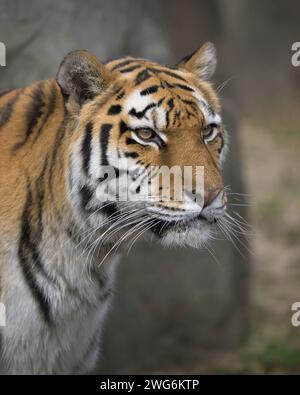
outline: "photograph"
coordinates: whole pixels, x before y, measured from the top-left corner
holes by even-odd
[[[0,376],[87,376],[95,391],[174,390],[201,391],[203,376],[300,375],[300,2],[294,0],[30,0],[0,0]]]

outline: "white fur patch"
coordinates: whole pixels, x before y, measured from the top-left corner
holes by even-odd
[[[140,96],[140,90],[136,90],[135,92],[131,93],[125,103],[124,108],[128,115],[129,119],[129,125],[132,129],[139,128],[147,127],[157,131],[164,129],[166,125],[166,110],[162,107],[154,107],[149,109],[141,119],[138,118],[130,114],[130,112],[133,108],[136,112],[141,112],[149,105],[155,103],[155,101],[152,97],[152,95]],[[166,142],[166,137],[162,134],[161,138]],[[156,126],[154,123],[154,118],[156,121]]]

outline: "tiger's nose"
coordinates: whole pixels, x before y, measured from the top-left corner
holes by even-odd
[[[223,195],[222,198],[222,205],[225,205],[226,203],[225,193],[224,192],[222,187],[216,187],[218,188],[213,188],[205,190],[204,193],[204,203],[203,208],[204,208],[212,204],[215,199],[220,195],[221,198],[221,194]]]

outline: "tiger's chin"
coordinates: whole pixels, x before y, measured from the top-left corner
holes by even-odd
[[[186,226],[162,224],[153,231],[159,239],[163,246],[168,247],[190,247],[199,249],[203,247],[209,239],[211,239],[216,230],[215,224],[208,223],[207,221],[197,220]]]

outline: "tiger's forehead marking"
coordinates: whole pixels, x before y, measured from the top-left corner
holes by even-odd
[[[110,62],[108,66],[111,70],[119,72],[124,82],[127,87],[123,96],[123,111],[128,117],[128,123],[131,128],[136,128],[147,127],[157,130],[163,130],[168,128],[170,117],[179,117],[179,115],[186,114],[189,119],[192,111],[194,113],[194,123],[201,123],[208,124],[212,123],[221,124],[221,116],[215,112],[204,97],[200,89],[195,86],[191,82],[191,75],[184,70],[174,68],[169,68],[147,60],[128,57]],[[168,104],[172,104],[172,109]]]
[[[179,106],[183,107],[183,104],[177,99],[172,97],[172,95],[166,90],[166,96],[160,95],[162,96],[157,97],[156,93],[144,95],[141,93],[148,88],[142,87],[138,87],[125,98],[124,106],[124,110],[128,118],[129,127],[136,128],[147,127],[158,130],[166,129],[169,125],[167,120],[168,116],[168,111],[173,110],[166,104],[169,102],[173,102],[173,107]],[[192,97],[196,98],[195,102],[203,115],[205,124],[216,123],[218,126],[221,122],[221,118],[219,114],[215,112],[205,99],[200,92],[193,88]],[[163,91],[162,87],[159,88]]]

